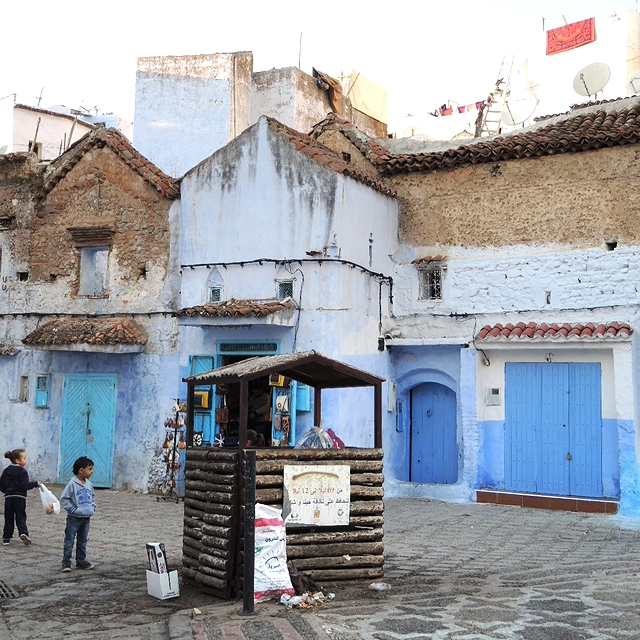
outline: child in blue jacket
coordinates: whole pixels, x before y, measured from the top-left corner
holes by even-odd
[[[2,540],[4,546],[9,545],[14,532],[14,520],[20,538],[25,545],[31,545],[31,540],[28,534],[26,508],[27,491],[40,486],[40,481],[30,481],[26,468],[27,456],[25,449],[15,449],[5,453],[4,457],[9,459],[11,463],[0,475],[0,491],[5,494],[4,509],[4,526]]]
[[[67,516],[62,564],[62,572],[71,572],[71,559],[74,542],[77,537],[76,546],[76,568],[88,570],[94,568],[93,564],[86,559],[86,549],[89,530],[90,520],[96,509],[94,489],[90,479],[94,470],[94,462],[87,457],[82,456],[74,462],[73,470],[74,476],[66,486],[60,499],[61,506],[67,511]]]

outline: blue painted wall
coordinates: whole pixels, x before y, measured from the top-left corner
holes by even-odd
[[[630,454],[635,457],[633,451],[633,425],[628,421],[621,421],[605,419],[602,422],[602,476],[604,496],[617,499],[621,497],[620,481],[620,459]],[[505,476],[504,445],[505,429],[503,421],[486,421],[478,423],[480,451],[477,480],[475,486],[476,490],[483,488],[505,490]]]

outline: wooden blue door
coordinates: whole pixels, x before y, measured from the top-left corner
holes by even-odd
[[[73,463],[79,456],[88,456],[94,463],[94,474],[91,480],[95,486],[109,488],[112,484],[113,443],[114,437],[116,409],[116,374],[73,374],[65,377],[62,407],[62,421],[60,467],[58,482],[65,483],[73,476]]]
[[[507,363],[505,370],[505,484],[506,490],[567,496],[602,497],[602,437],[600,364],[596,363]]]
[[[434,484],[451,484],[457,482],[458,470],[458,452],[456,432],[456,396],[454,391],[438,383],[424,383],[411,390],[411,422],[410,445],[411,451],[410,482]]]
[[[602,473],[602,429],[601,388],[601,371],[599,363],[580,363],[571,365],[570,374],[569,414],[571,418],[571,426],[569,447],[570,487],[570,495],[599,497],[603,496]]]

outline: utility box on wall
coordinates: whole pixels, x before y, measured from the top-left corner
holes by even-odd
[[[485,389],[485,406],[501,406],[501,389],[497,387],[490,387]]]

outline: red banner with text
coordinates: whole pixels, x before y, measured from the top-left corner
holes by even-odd
[[[591,43],[595,41],[595,17],[585,20],[569,24],[546,32],[547,36],[546,55],[551,55],[573,49]]]

